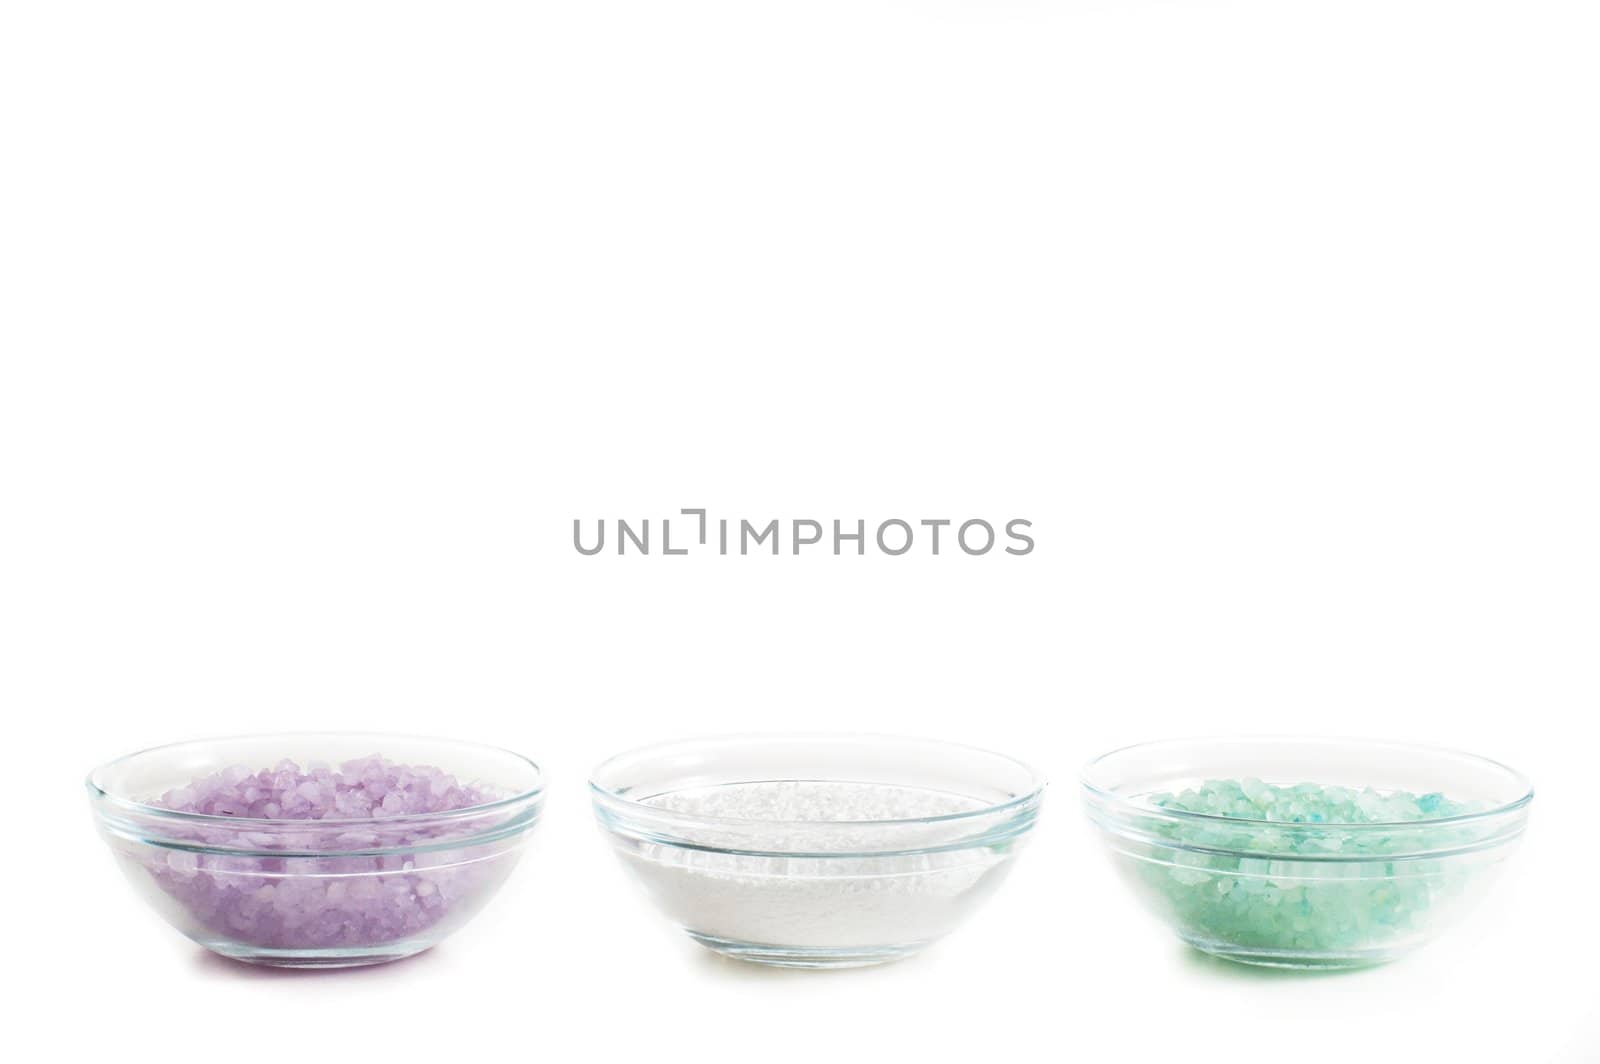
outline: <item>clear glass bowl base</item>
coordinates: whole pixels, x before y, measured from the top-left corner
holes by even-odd
[[[1374,967],[1388,963],[1403,955],[1403,950],[1371,950],[1343,953],[1311,953],[1288,950],[1237,946],[1180,933],[1180,938],[1192,948],[1227,961],[1257,967],[1309,971],[1340,971]]]
[[[397,942],[368,948],[337,950],[307,950],[269,949],[222,942],[200,942],[210,951],[231,960],[251,965],[289,969],[338,969],[381,965],[414,956],[430,948],[434,943],[417,943]]]
[[[889,946],[815,948],[771,945],[738,941],[687,931],[691,938],[712,951],[729,958],[769,966],[808,969],[839,969],[864,967],[892,962],[916,954],[931,943],[924,942]]]

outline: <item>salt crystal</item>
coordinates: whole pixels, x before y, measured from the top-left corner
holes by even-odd
[[[1317,954],[1368,950],[1415,930],[1431,907],[1443,903],[1460,884],[1442,864],[1411,867],[1403,877],[1384,871],[1397,852],[1418,847],[1419,832],[1426,831],[1431,847],[1452,842],[1450,826],[1426,827],[1427,821],[1478,811],[1480,804],[1453,801],[1438,793],[1423,795],[1302,783],[1285,786],[1247,780],[1209,780],[1197,788],[1146,795],[1143,801],[1154,809],[1219,816],[1233,821],[1157,820],[1150,827],[1170,842],[1158,845],[1163,859],[1140,861],[1131,870],[1156,893],[1186,933],[1202,941],[1252,949]],[[1364,826],[1364,830],[1340,831],[1341,826]],[[1242,855],[1283,855],[1281,859]]]
[[[291,951],[370,946],[414,938],[446,916],[452,899],[473,898],[493,863],[463,860],[461,851],[436,851],[437,865],[418,871],[408,855],[301,857],[158,850],[145,867],[165,891],[185,906],[195,920],[213,933],[256,947]],[[303,770],[290,759],[256,772],[236,765],[168,791],[153,804],[173,811],[291,823],[308,822],[305,833],[253,824],[202,828],[204,841],[238,849],[308,851],[395,845],[394,828],[382,839],[375,831],[331,829],[311,822],[329,819],[374,824],[391,817],[416,817],[484,804],[496,796],[430,766],[400,766],[375,755],[344,763],[336,774],[327,764],[315,763]],[[474,830],[468,825],[406,825],[400,837],[409,842],[431,842]]]
[[[774,856],[718,851],[714,826],[701,838],[692,827],[684,829],[697,848],[647,842],[619,849],[661,906],[684,927],[703,939],[821,950],[875,947],[890,943],[926,943],[946,933],[997,884],[1010,850],[978,848],[907,855],[851,854],[883,836],[868,822],[944,816],[981,810],[987,803],[953,793],[882,785],[813,781],[770,781],[681,790],[647,799],[646,805],[692,816],[740,818],[768,822],[761,847],[775,851]],[[819,861],[776,854],[828,850],[842,854]]]

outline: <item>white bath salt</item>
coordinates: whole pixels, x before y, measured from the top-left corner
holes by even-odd
[[[675,823],[672,831],[695,846],[782,852],[784,856],[748,855],[647,842],[622,850],[662,909],[692,933],[726,943],[819,950],[898,948],[923,944],[944,935],[999,884],[1012,849],[1009,844],[975,846],[929,853],[880,854],[943,844],[962,832],[948,823],[888,825],[877,822],[976,812],[993,804],[976,798],[932,790],[846,782],[774,781],[681,790],[649,799],[644,804],[673,813],[771,823]]]
[[[814,837],[813,823],[875,822],[936,817],[981,810],[991,803],[955,793],[882,784],[811,781],[764,781],[679,790],[644,800],[652,807],[704,817],[733,818],[771,822],[804,822],[806,840]]]

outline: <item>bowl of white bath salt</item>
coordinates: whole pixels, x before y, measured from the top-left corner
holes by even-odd
[[[805,968],[855,967],[891,961],[916,953],[950,932],[993,895],[1037,819],[1044,782],[1031,768],[1011,758],[975,748],[921,739],[844,735],[726,736],[664,744],[624,753],[598,766],[590,781],[595,813],[617,852],[659,909],[698,942],[719,954],[763,964]]]

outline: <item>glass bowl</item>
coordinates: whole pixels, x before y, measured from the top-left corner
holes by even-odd
[[[1533,791],[1525,776],[1481,757],[1421,745],[1344,739],[1260,738],[1174,740],[1134,746],[1105,755],[1086,766],[1082,780],[1086,807],[1119,869],[1140,900],[1193,947],[1232,961],[1285,968],[1338,969],[1385,963],[1421,946],[1458,920],[1482,895],[1523,834]]]
[[[1005,756],[963,746],[908,738],[838,735],[728,736],[665,744],[622,754],[597,767],[590,781],[595,812],[616,850],[660,909],[702,945],[730,957],[772,965],[806,968],[854,967],[895,960],[919,951],[963,922],[998,887],[1038,815],[1043,781],[1028,767]]]
[[[430,948],[467,922],[500,887],[518,859],[525,835],[538,819],[543,797],[540,769],[524,757],[491,747],[439,739],[365,734],[284,734],[196,741],[154,748],[124,757],[93,770],[86,782],[99,832],[142,897],[174,927],[212,951],[240,961],[281,967],[318,968],[359,966],[399,959]],[[434,805],[459,804],[449,811],[294,819],[245,815],[265,810],[260,798],[247,810],[237,800],[227,804],[228,813],[177,811],[168,807],[194,795],[191,782],[222,772],[246,794],[246,774],[285,770],[285,759],[349,779],[372,771],[373,755],[418,769],[390,802],[403,809],[405,794],[434,786]]]

